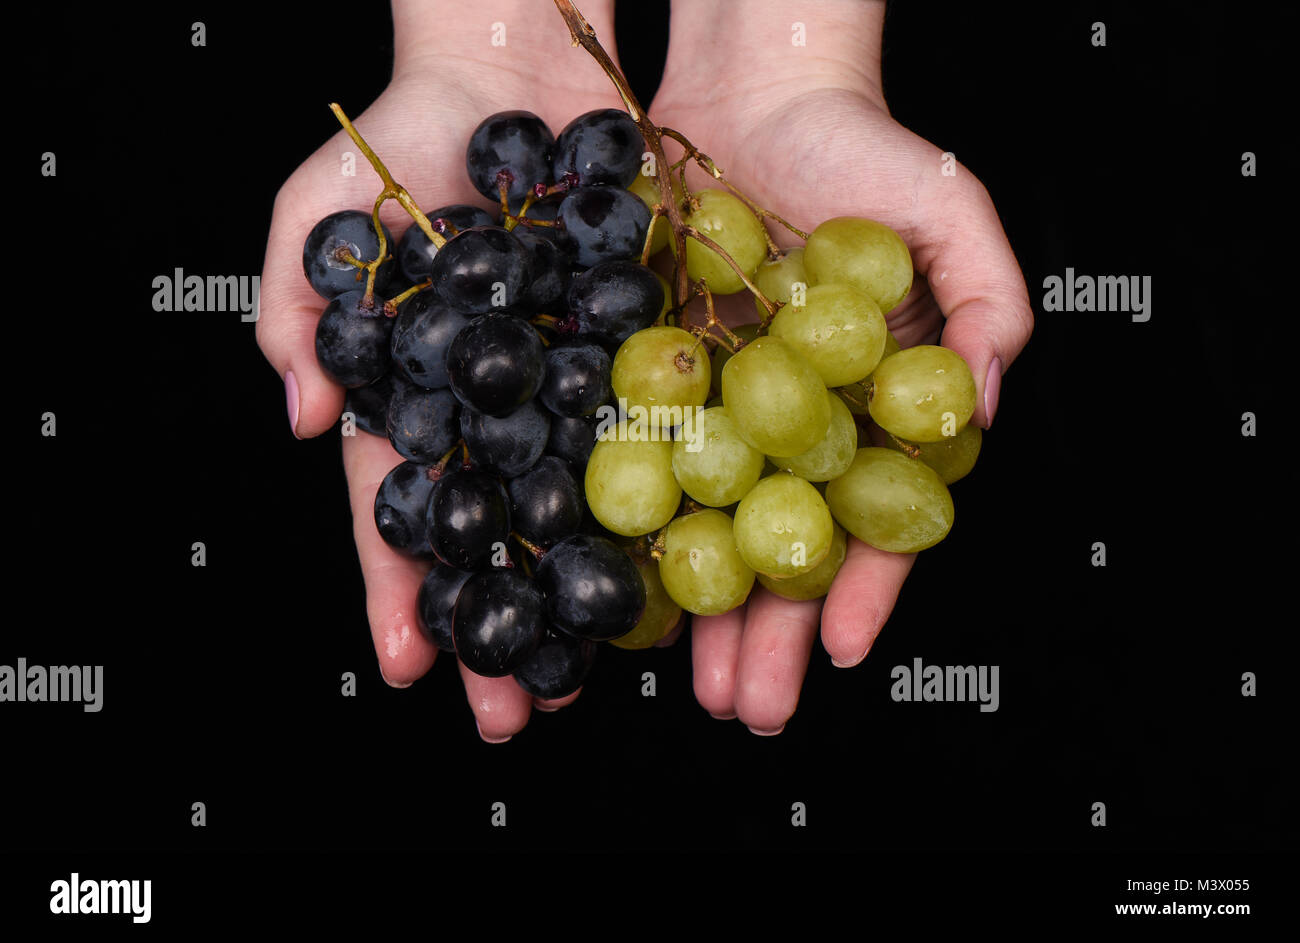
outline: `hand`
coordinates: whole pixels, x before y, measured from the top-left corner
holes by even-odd
[[[996,411],[1002,372],[1023,348],[1032,330],[1032,312],[1022,276],[987,192],[968,170],[958,164],[955,176],[943,176],[942,151],[892,120],[880,91],[879,54],[884,5],[880,0],[826,0],[801,12],[808,45],[793,46],[791,15],[778,0],[736,0],[725,5],[702,0],[674,2],[667,66],[650,114],[656,123],[677,129],[714,160],[730,182],[761,205],[808,232],[827,218],[846,215],[876,218],[898,231],[912,252],[916,276],[912,291],[886,318],[901,346],[940,342],[964,356],[976,380],[978,405],[972,421],[987,429]],[[863,660],[889,615],[916,555],[885,553],[850,537],[846,559],[824,601],[789,602],[756,585],[747,605],[722,616],[693,619],[694,690],[701,705],[718,719],[738,718],[757,734],[778,733],[794,712],[820,619],[822,643],[836,665],[849,668]],[[737,309],[740,321],[754,321],[755,310],[746,293]],[[796,242],[786,230],[773,227],[777,241]],[[709,185],[702,172],[689,184],[694,188]]]
[[[527,0],[501,0],[471,4],[433,22],[426,4],[394,0],[395,58],[392,83],[364,114],[352,118],[357,129],[424,211],[455,202],[490,205],[475,192],[465,172],[465,148],[472,131],[483,118],[501,110],[524,109],[538,113],[556,132],[584,110],[621,105],[610,81],[585,57],[575,69],[576,52],[558,15]],[[345,392],[318,368],[314,345],[315,327],[326,302],[311,289],[302,272],[301,249],[311,227],[328,213],[347,208],[370,210],[383,184],[341,129],[288,178],[276,197],[263,274],[257,341],[271,364],[284,379],[291,428],[299,439],[326,433],[340,417]],[[438,651],[417,628],[416,595],[428,566],[394,551],[381,539],[374,524],[373,503],[378,486],[389,471],[403,460],[386,439],[362,433],[343,439],[343,459],[350,492],[354,534],[366,587],[368,615],[382,677],[393,687],[406,687],[430,670]],[[492,743],[507,739],[526,725],[535,701],[509,677],[489,680],[460,667],[467,697],[482,737]],[[612,1],[594,0],[584,12],[602,34],[612,35]],[[411,222],[406,212],[390,200],[380,214],[396,240]],[[356,176],[341,175],[341,154],[356,153]],[[577,693],[561,700],[535,703],[540,710],[552,710],[571,702]],[[492,46],[496,23],[505,24],[506,45]],[[333,121],[321,102],[322,122]],[[345,61],[331,64],[345,73]]]

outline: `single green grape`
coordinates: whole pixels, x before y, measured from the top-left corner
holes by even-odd
[[[611,641],[613,645],[625,649],[646,649],[667,636],[675,626],[682,613],[682,609],[667,594],[660,576],[658,562],[650,556],[636,565],[646,590],[646,604],[641,618],[631,632]]]
[[[720,391],[722,370],[728,360],[733,356],[733,352],[720,344],[710,356],[712,372],[712,390]],[[732,332],[747,343],[755,339],[758,335],[760,325],[756,323],[748,323],[731,328]]]
[[[851,464],[858,447],[858,434],[855,419],[846,404],[834,393],[827,390],[826,394],[831,412],[831,419],[826,434],[820,442],[808,451],[798,456],[772,459],[774,465],[811,483],[828,481],[843,474]]]
[[[748,206],[728,191],[717,189],[706,189],[693,194],[699,206],[687,215],[685,222],[719,245],[749,278],[767,255],[767,244],[764,227]],[[689,236],[686,241],[687,273],[692,280],[704,279],[710,291],[716,295],[734,294],[744,289],[745,285],[733,268],[714,251]]]
[[[913,269],[910,254],[901,237],[886,225],[869,219],[850,217],[836,217],[821,223],[810,235],[805,246],[804,263],[810,285],[847,283],[870,295],[885,315],[907,295],[912,283]]]
[[[720,510],[708,509],[674,519],[663,534],[664,552],[659,562],[659,570],[664,588],[671,599],[684,609],[698,615],[719,615],[745,603],[755,579],[755,573],[745,562],[737,550],[731,518]]]
[[[708,397],[711,375],[708,353],[704,345],[686,331],[672,326],[655,326],[638,331],[625,340],[616,353],[611,370],[611,384],[616,397],[624,401],[628,416],[635,419],[637,407],[645,409],[649,425],[665,429],[680,425],[687,411],[703,406]]]
[[[957,435],[938,442],[928,443],[903,443],[892,437],[888,441],[888,446],[923,462],[935,470],[947,486],[965,477],[973,468],[979,455],[982,442],[982,429],[972,424],[967,424]]]
[[[810,571],[822,561],[829,551],[833,535],[833,520],[826,503],[811,484],[789,473],[779,473],[759,481],[739,503],[734,522],[736,544],[746,564],[756,571],[778,578],[789,578]]]
[[[900,553],[915,552],[934,545],[944,538],[952,526],[954,514],[953,502],[947,488],[937,473],[927,465],[889,448],[859,448],[849,471],[827,485],[826,500],[836,521],[856,537],[878,549]]]
[[[836,390],[841,393],[841,397],[852,413],[864,416],[869,415],[869,393],[874,373],[856,383],[846,385]],[[897,352],[902,349],[892,332],[887,332],[881,360]]]
[[[872,372],[881,359],[888,331],[885,320],[874,300],[854,287],[844,284],[824,284],[811,287],[805,292],[803,305],[788,304],[779,311],[769,326],[769,334],[788,342],[810,362],[828,387],[837,387],[860,381]]]
[[[803,247],[793,247],[782,251],[781,255],[776,259],[765,259],[759,265],[752,279],[759,291],[770,300],[785,303],[791,302],[793,285],[801,283],[807,288],[807,277],[803,261]],[[761,321],[767,317],[767,309],[755,298],[754,303]]]
[[[623,422],[611,428],[596,442],[589,459],[584,480],[587,503],[598,522],[612,532],[624,536],[639,536],[656,531],[673,518],[681,499],[681,490],[672,472],[672,443],[651,438],[662,434],[642,424]]]
[[[640,173],[627,189],[643,201],[651,212],[659,201],[660,193],[657,176]],[[671,233],[671,227],[667,219],[661,216],[653,221],[653,234],[651,238],[651,256],[668,246]],[[675,175],[672,179],[672,192],[680,204],[684,196],[678,179]]]
[[[694,415],[693,421],[684,424],[677,432],[673,447],[672,464],[674,475],[687,495],[701,504],[713,507],[722,507],[739,501],[760,479],[765,457],[745,441],[725,408],[705,408]]]
[[[768,456],[786,457],[800,455],[813,447],[824,437],[830,421],[830,410],[824,387],[816,370],[791,347],[779,339],[763,336],[746,345],[727,362],[722,371],[722,390],[724,403],[746,441]]]
[[[947,348],[931,345],[921,345],[900,351],[883,360],[874,372],[869,398],[869,411],[873,420],[888,432],[911,442],[935,442],[956,435],[968,422],[976,406],[976,389],[974,379],[963,358]]]
[[[826,595],[846,556],[847,543],[845,532],[837,523],[834,527],[831,547],[825,558],[814,568],[806,573],[786,579],[775,579],[763,573],[756,574],[759,583],[775,594],[791,600],[802,601],[820,598]]]

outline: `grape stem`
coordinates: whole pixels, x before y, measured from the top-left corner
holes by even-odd
[[[385,302],[384,309],[385,316],[390,317],[395,317],[397,313],[397,307],[410,297],[422,290],[431,286],[432,282],[432,278],[427,278],[422,282],[410,288]]]
[[[898,447],[903,453],[914,459],[918,459],[921,454],[921,448],[915,445],[907,442],[889,433],[889,437]]]
[[[372,298],[377,269],[389,257],[387,242],[379,217],[379,210],[383,203],[393,198],[403,207],[433,244],[440,249],[445,245],[447,240],[437,232],[406,189],[395,181],[386,167],[357,131],[338,103],[330,103],[329,107],[348,135],[362,152],[383,182],[384,187],[374,205],[372,212],[372,221],[379,244],[378,258],[362,266],[368,271],[366,298]]]
[[[511,536],[523,546],[527,550],[529,551],[536,560],[541,560],[545,555],[546,551],[542,548],[531,542],[516,531],[512,531]]]

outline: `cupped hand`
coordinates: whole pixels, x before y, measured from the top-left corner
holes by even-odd
[[[1026,344],[1034,323],[1024,280],[988,193],[970,171],[890,118],[873,71],[852,60],[790,50],[788,26],[778,15],[771,30],[771,45],[757,45],[749,38],[762,32],[762,23],[736,32],[674,25],[667,70],[650,112],[656,123],[677,129],[714,160],[728,180],[761,205],[806,231],[835,216],[863,216],[886,223],[900,233],[914,257],[915,279],[911,292],[886,318],[901,346],[939,342],[962,355],[975,376],[978,406],[971,421],[987,429],[996,411],[1002,373]],[[824,601],[790,602],[756,585],[747,605],[720,616],[692,619],[694,688],[701,706],[718,719],[738,718],[757,734],[779,733],[795,710],[817,631],[834,664],[845,668],[862,662],[888,617],[916,555],[881,552],[850,536],[846,559]],[[736,321],[753,321],[756,310],[747,295],[727,310]],[[774,226],[777,242],[798,244],[798,238]],[[693,189],[710,184],[701,172],[688,180]]]
[[[458,12],[456,22],[435,23],[428,42],[416,38],[427,25],[415,21],[419,5],[394,6],[397,34],[394,76],[390,85],[362,115],[352,117],[357,130],[424,211],[455,202],[491,206],[473,188],[466,174],[465,145],[480,120],[501,110],[522,109],[538,113],[555,132],[583,111],[621,104],[611,85],[598,69],[574,69],[568,34],[558,17],[504,16],[499,3]],[[340,419],[345,391],[318,368],[314,343],[316,324],[327,302],[311,289],[302,271],[302,246],[311,227],[327,214],[346,208],[369,211],[383,184],[341,129],[286,180],[275,201],[263,272],[257,340],[267,359],[284,379],[289,419],[294,435],[304,439],[325,433]],[[381,675],[393,687],[406,687],[430,670],[438,651],[419,631],[416,598],[428,565],[394,551],[379,537],[372,508],[379,483],[402,459],[386,439],[359,431],[341,442],[357,548],[365,583],[368,615]],[[578,694],[554,701],[536,701],[511,678],[482,678],[459,666],[469,704],[483,739],[497,743],[523,729],[534,706],[549,711],[571,702]],[[411,221],[403,209],[390,200],[380,214],[396,240]],[[497,17],[504,17],[507,45],[492,45]],[[355,176],[342,173],[345,153],[354,154]],[[321,102],[322,124],[334,120]],[[604,10],[587,11],[599,25]]]

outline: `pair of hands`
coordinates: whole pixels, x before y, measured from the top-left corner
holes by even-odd
[[[1032,328],[1032,313],[1022,276],[986,190],[966,169],[944,176],[943,152],[893,121],[880,93],[879,52],[884,0],[822,0],[801,25],[792,23],[778,0],[675,0],[664,78],[649,111],[655,123],[682,131],[745,193],[806,231],[834,215],[876,218],[898,230],[912,252],[917,277],[909,295],[887,318],[901,346],[941,342],[964,356],[976,379],[979,403],[972,421],[987,428],[996,410],[1002,372],[1024,346]],[[572,46],[559,14],[534,0],[484,1],[435,23],[426,3],[394,0],[395,62],[391,84],[354,124],[423,209],[471,199],[463,152],[473,128],[494,111],[533,110],[555,130],[590,109],[622,106],[612,84],[586,52]],[[847,557],[825,601],[787,602],[756,585],[747,605],[728,614],[692,619],[694,689],[701,706],[717,719],[738,718],[757,734],[778,733],[793,714],[817,633],[836,666],[854,666],[865,657],[888,616],[916,556],[877,551],[850,536]],[[299,439],[319,435],[339,421],[344,393],[316,364],[313,333],[324,304],[303,278],[300,252],[308,231],[322,217],[341,208],[369,208],[381,186],[359,156],[356,177],[342,176],[341,157],[355,148],[341,130],[292,174],[276,198],[263,275],[257,342],[285,382],[290,424]],[[437,653],[416,625],[416,595],[427,567],[388,548],[373,524],[373,499],[384,476],[402,460],[385,438],[361,434],[343,439],[343,455],[372,633],[382,675],[391,686],[406,687],[429,670]],[[460,667],[468,701],[483,740],[502,743],[524,727],[533,708],[552,711],[576,699],[536,701],[511,679],[482,678]],[[589,0],[581,9],[613,57],[613,0]],[[732,297],[723,319],[754,320],[748,295]],[[380,215],[397,237],[410,219],[391,202]],[[802,25],[807,45],[791,42]]]

